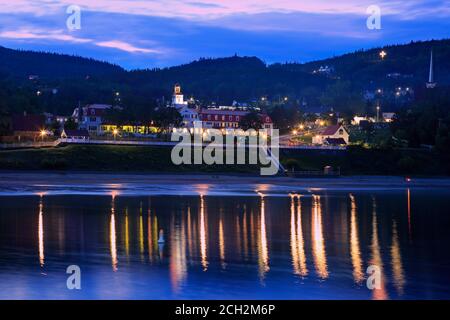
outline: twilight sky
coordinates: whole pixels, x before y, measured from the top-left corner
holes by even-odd
[[[12,48],[39,50],[80,55],[116,63],[128,69],[160,67],[182,64],[203,57],[221,57],[235,54],[242,55],[258,56],[268,63],[289,61],[304,62],[328,57],[360,49],[395,43],[404,43],[414,40],[450,38],[450,0],[315,0],[311,1],[301,0],[0,0],[0,45]],[[69,5],[78,5],[81,9],[81,30],[69,30],[66,26],[67,15],[66,10]],[[381,10],[381,30],[369,30],[365,24],[369,14],[366,8],[376,4]]]

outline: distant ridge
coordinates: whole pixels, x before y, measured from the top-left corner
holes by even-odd
[[[162,68],[146,68],[131,70],[130,73],[140,73],[144,72],[155,73],[175,73],[186,68],[196,68],[200,70],[213,69],[219,69],[233,63],[233,67],[240,69],[246,69],[283,68],[288,71],[298,71],[309,72],[319,66],[328,64],[334,65],[337,72],[346,72],[363,67],[368,67],[376,61],[380,50],[388,50],[388,55],[385,63],[401,71],[413,72],[417,71],[416,60],[425,61],[431,47],[435,49],[437,57],[442,56],[440,60],[441,66],[449,67],[450,39],[415,41],[405,44],[391,45],[364,50],[360,50],[329,58],[303,63],[281,62],[267,65],[257,57],[242,57],[235,55],[230,57],[214,58],[202,58],[185,64]],[[35,73],[44,76],[53,76],[58,77],[70,74],[79,75],[84,74],[88,71],[93,74],[102,74],[114,72],[124,72],[123,67],[104,61],[73,55],[46,52],[10,49],[0,45],[0,71],[11,73],[17,75],[31,74]],[[48,70],[48,68],[57,68],[64,67],[60,70]],[[362,66],[363,62],[367,65]]]
[[[99,61],[94,59],[62,54],[34,51],[16,50],[7,48],[0,46],[0,72],[13,75],[13,76],[20,77],[31,75],[38,75],[45,78],[58,78],[83,77],[89,75],[103,75],[125,71],[120,67],[107,62]]]
[[[346,106],[357,105],[353,110],[360,110],[365,103],[363,95],[382,87],[390,96],[397,87],[408,87],[422,91],[428,79],[430,50],[433,50],[435,72],[434,77],[439,87],[450,86],[450,39],[443,40],[420,41],[399,45],[392,45],[349,53],[339,56],[307,63],[276,63],[268,65],[257,57],[241,57],[236,55],[222,58],[202,58],[187,64],[165,68],[143,69],[128,71],[116,65],[87,58],[58,54],[16,50],[0,47],[0,76],[8,81],[4,86],[4,111],[22,110],[31,104],[30,112],[46,110],[54,113],[69,114],[78,103],[115,103],[113,93],[120,90],[121,103],[128,107],[138,109],[143,112],[170,99],[174,83],[180,83],[187,98],[192,96],[204,103],[230,104],[234,101],[245,102],[258,101],[263,96],[272,101],[280,101],[288,96],[289,102],[312,107],[325,106],[334,106],[338,111]],[[383,105],[392,109],[398,107],[394,98]],[[35,75],[39,78],[38,82],[29,81],[28,75]],[[383,60],[379,55],[381,49],[388,53]],[[39,99],[35,99],[37,90],[44,92]],[[7,92],[15,92],[23,97],[13,97]],[[53,88],[57,88],[59,93],[52,95]],[[16,91],[17,86],[23,88],[21,92]],[[79,81],[71,81],[74,77]]]

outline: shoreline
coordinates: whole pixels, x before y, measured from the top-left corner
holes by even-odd
[[[241,189],[245,191],[260,186],[279,189],[307,190],[316,188],[329,190],[368,189],[385,190],[415,188],[450,188],[450,178],[446,177],[433,178],[413,178],[409,181],[399,176],[351,176],[329,177],[304,177],[300,178],[273,176],[260,176],[244,174],[217,174],[203,173],[199,174],[185,173],[181,174],[161,173],[119,173],[115,174],[103,172],[80,172],[72,171],[50,172],[34,171],[22,172],[0,171],[0,194],[7,192],[12,195],[16,189],[18,194],[22,190],[34,191],[49,189],[55,191],[69,190],[72,188],[109,191],[113,190],[143,191],[153,191],[161,187],[176,193],[177,190],[189,191],[189,187],[195,186],[196,188],[216,186],[222,190],[232,189],[236,190]]]

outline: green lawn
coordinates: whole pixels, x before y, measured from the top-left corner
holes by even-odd
[[[305,135],[300,135],[292,137],[292,140],[295,142],[302,144],[312,144],[312,135],[310,134],[303,134]]]
[[[235,165],[231,166],[225,165],[174,165],[171,160],[171,148],[165,147],[129,146],[70,145],[62,147],[43,149],[33,149],[4,151],[0,151],[0,170],[5,169],[26,169],[35,170],[39,169],[56,170],[77,170],[100,171],[165,172],[238,172],[250,173],[259,171],[259,167],[248,165]]]
[[[306,171],[311,170],[322,170],[326,166],[331,166],[335,168],[340,168],[341,174],[346,175],[450,175],[450,166],[447,160],[432,152],[423,150],[378,149],[368,149],[356,146],[351,146],[344,152],[332,152],[305,150],[295,152],[284,150],[280,157],[282,162],[286,169],[302,170]]]
[[[129,146],[69,145],[55,148],[0,151],[0,170],[69,170],[92,171],[125,172],[174,172],[186,173],[195,172],[218,173],[236,173],[259,174],[260,167],[256,165],[174,165],[171,160],[171,147]],[[358,147],[349,147],[348,151],[286,150],[280,150],[280,162],[289,170],[322,170],[326,166],[339,167],[343,175],[362,174],[389,175],[415,174],[420,175],[450,175],[450,168],[448,162],[431,152],[414,150],[378,149],[366,149]]]

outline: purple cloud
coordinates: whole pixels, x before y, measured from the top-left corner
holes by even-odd
[[[235,53],[243,55],[256,55],[268,62],[287,61],[308,61],[363,48],[368,48],[380,45],[446,37],[450,37],[450,0],[377,1],[382,13],[382,30],[368,30],[366,26],[367,8],[373,0],[346,0],[335,2],[324,0],[309,1],[289,0],[158,0],[154,1],[114,0],[61,0],[57,1],[9,0],[0,0],[0,45],[18,48],[54,51],[82,55],[111,61],[129,68],[163,66],[185,63],[200,57],[215,57],[231,55]],[[65,9],[73,3],[82,7],[82,19],[81,30],[70,31],[65,28],[67,16]]]

